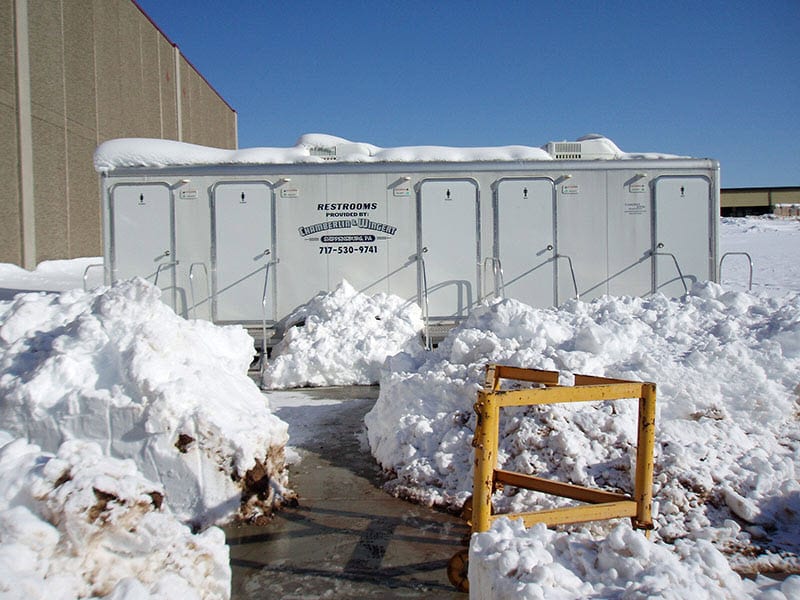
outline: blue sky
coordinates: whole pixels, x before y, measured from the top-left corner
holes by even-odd
[[[488,146],[517,144],[534,146],[591,133],[605,134],[626,151],[649,151],[715,158],[722,163],[722,187],[800,186],[800,0],[669,2],[536,2],[375,1],[136,0],[239,115],[239,147],[291,146],[302,133],[326,133],[383,147],[417,145]]]

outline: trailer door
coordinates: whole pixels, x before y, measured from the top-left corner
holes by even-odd
[[[422,256],[418,278],[421,303],[427,298],[429,315],[432,320],[458,321],[466,317],[470,308],[477,302],[480,286],[479,259],[480,255],[479,236],[479,198],[477,181],[469,179],[453,179],[449,180],[423,180],[419,187],[417,211],[418,225],[418,256]]]
[[[167,293],[161,295],[163,301],[175,308],[175,252],[172,197],[169,186],[164,183],[145,184],[118,184],[110,190],[110,236],[111,272],[112,281],[139,276],[155,284]]]
[[[505,296],[517,299],[534,307],[548,307],[556,304],[555,285],[556,278],[555,261],[555,228],[554,223],[555,201],[555,188],[550,178],[533,178],[515,179],[501,180],[496,186],[495,205],[494,255],[499,261],[495,266],[502,269],[503,292]]]
[[[684,283],[690,290],[693,282],[709,279],[711,272],[710,183],[707,178],[700,176],[664,176],[657,179],[654,187],[655,221],[653,268],[654,290],[670,296],[678,296],[684,293]]]
[[[213,321],[218,322],[260,322],[264,316],[264,308],[268,310],[267,320],[274,318],[274,270],[270,270],[267,280],[268,263],[272,258],[272,187],[266,182],[245,182],[241,183],[218,183],[212,190],[212,304]]]

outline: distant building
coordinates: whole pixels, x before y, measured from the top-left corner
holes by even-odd
[[[227,104],[133,0],[0,0],[0,179],[9,183],[0,190],[0,261],[32,268],[42,260],[101,255],[102,251],[101,210],[98,179],[91,160],[96,146],[105,140],[123,137],[164,138],[224,148],[237,148],[237,113]]]
[[[720,202],[722,216],[738,216],[768,214],[774,214],[789,216],[800,214],[800,187],[756,187],[752,188],[722,188]]]

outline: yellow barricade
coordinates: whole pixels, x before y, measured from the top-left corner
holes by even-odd
[[[478,416],[473,442],[475,454],[471,523],[472,533],[487,531],[494,520],[502,516],[522,519],[527,527],[539,522],[549,526],[625,517],[630,517],[634,527],[648,530],[652,529],[653,456],[655,437],[656,387],[654,383],[638,382],[575,374],[574,386],[559,386],[559,372],[495,365],[488,365],[484,387],[478,394],[475,410]],[[607,401],[637,398],[639,402],[637,446],[633,495],[611,492],[498,469],[497,464],[500,408],[572,402]],[[492,513],[491,498],[494,491],[503,484],[581,501],[584,505],[522,513],[496,515]],[[466,552],[462,551],[451,559],[448,572],[451,582],[464,592],[468,588]],[[502,379],[529,382],[539,386],[530,389],[500,390]]]

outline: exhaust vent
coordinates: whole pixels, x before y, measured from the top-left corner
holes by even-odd
[[[552,144],[554,148],[550,152],[555,159],[581,159],[581,142],[557,142]]]
[[[372,151],[370,146],[366,144],[346,142],[333,145],[316,145],[309,147],[309,155],[322,158],[325,161],[341,161],[350,162],[363,160],[366,157],[372,156]]]
[[[590,135],[582,138],[574,142],[550,142],[545,146],[545,150],[556,160],[607,160],[620,158],[623,154],[616,145],[610,140],[602,136],[594,135]]]
[[[309,148],[309,154],[312,156],[319,157],[326,161],[336,161],[336,146],[313,146]]]

